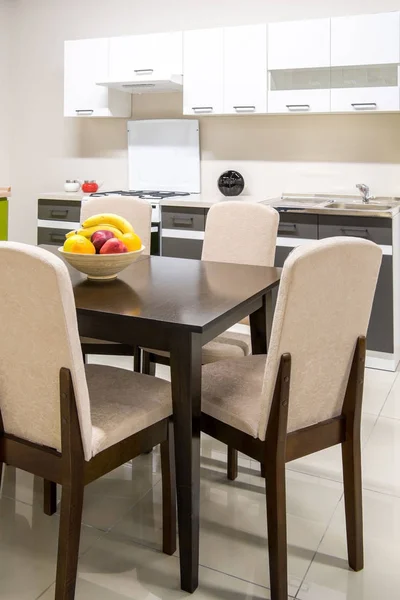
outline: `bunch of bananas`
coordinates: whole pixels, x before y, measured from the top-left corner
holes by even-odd
[[[132,226],[127,220],[120,216],[110,213],[105,213],[92,216],[87,219],[82,223],[82,227],[78,230],[74,230],[66,234],[67,239],[75,235],[80,235],[90,240],[92,235],[97,231],[102,230],[106,230],[112,232],[117,239],[121,239],[124,234],[130,233],[134,233],[134,230]]]

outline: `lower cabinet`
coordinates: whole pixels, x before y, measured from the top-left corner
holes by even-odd
[[[369,350],[389,353],[394,353],[394,317],[393,313],[394,309],[393,296],[393,264],[392,256],[383,255],[382,259],[382,263],[378,279],[368,332],[367,339],[367,347]]]
[[[203,240],[174,238],[168,238],[162,237],[162,255],[164,256],[178,258],[201,259]]]

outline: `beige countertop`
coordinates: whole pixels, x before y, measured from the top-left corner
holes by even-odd
[[[84,198],[89,198],[90,196],[89,194],[85,194],[81,192],[55,192],[53,193],[42,193],[37,197],[40,199],[66,200],[78,201],[80,202]]]
[[[226,197],[222,195],[211,195],[193,194],[193,195],[176,198],[168,198],[161,201],[159,205],[166,207],[198,208],[209,208],[215,204],[220,202],[231,201],[239,201],[252,203],[257,202],[262,202],[266,199],[262,197],[248,196]]]

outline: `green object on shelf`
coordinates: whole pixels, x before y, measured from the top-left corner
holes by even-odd
[[[0,198],[0,240],[3,241],[8,239],[8,202],[7,198]]]

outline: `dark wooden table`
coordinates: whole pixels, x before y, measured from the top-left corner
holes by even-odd
[[[69,270],[74,290],[80,335],[168,351],[171,356],[171,379],[175,434],[178,514],[180,550],[181,588],[192,593],[198,585],[199,538],[200,442],[201,389],[201,347],[249,314],[250,319],[253,353],[266,353],[271,316],[268,312],[270,292],[279,282],[281,269],[257,267],[153,256],[144,257],[121,273],[116,280],[109,282],[91,282],[70,266]],[[55,247],[44,246],[48,250],[57,255]]]

